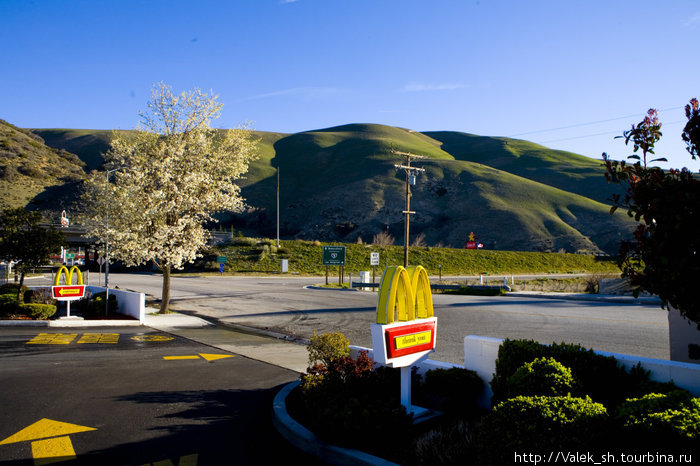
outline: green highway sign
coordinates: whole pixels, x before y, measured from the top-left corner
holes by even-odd
[[[73,253],[66,253],[65,256],[66,259],[73,259],[75,258],[75,254]]]
[[[346,246],[323,246],[323,260],[322,264],[325,266],[345,266],[346,250]]]
[[[227,263],[227,257],[225,256],[217,256],[217,263],[223,264]]]

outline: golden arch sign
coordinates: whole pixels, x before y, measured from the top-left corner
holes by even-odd
[[[55,277],[54,284],[52,288],[52,297],[57,300],[67,301],[80,299],[84,297],[85,287],[81,271],[77,266],[73,266],[69,271],[66,266],[62,266],[58,271]],[[75,272],[77,275],[77,284],[73,285],[73,276]],[[64,275],[64,285],[60,285],[62,275]]]
[[[436,342],[437,319],[433,314],[433,301],[427,271],[421,266],[405,268],[401,266],[386,267],[380,286],[376,317],[376,323],[371,326],[372,337],[375,361],[393,367],[406,367],[427,357],[430,352],[434,351]]]

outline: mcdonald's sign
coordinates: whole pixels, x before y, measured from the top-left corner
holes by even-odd
[[[66,301],[77,300],[83,298],[85,293],[85,286],[83,283],[82,273],[77,266],[73,266],[70,271],[63,265],[57,272],[52,289],[52,298],[61,301]],[[73,274],[77,272],[77,284],[73,285]],[[61,277],[64,273],[65,272],[64,285],[59,285]]]
[[[437,319],[433,314],[433,301],[427,271],[421,266],[405,268],[401,266],[392,266],[385,269],[379,289],[379,298],[377,306],[377,323],[371,325],[371,330],[375,362],[394,367],[405,367],[424,359],[436,348]]]

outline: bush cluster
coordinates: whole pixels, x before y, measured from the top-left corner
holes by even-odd
[[[660,383],[649,380],[649,373],[637,365],[628,372],[613,358],[598,355],[577,345],[545,345],[525,340],[506,340],[500,347],[492,386],[495,394],[493,411],[487,416],[479,430],[479,464],[512,464],[514,451],[573,451],[584,448],[588,451],[610,451],[631,452],[638,448],[677,451],[687,451],[700,442],[700,400],[670,383]],[[502,447],[496,448],[499,441]]]
[[[491,383],[494,394],[493,405],[508,398],[508,379],[522,366],[539,358],[551,358],[571,369],[573,377],[577,382],[577,392],[589,395],[593,400],[601,403],[610,409],[617,406],[626,399],[640,396],[653,391],[663,393],[671,391],[676,387],[671,383],[666,384],[650,381],[647,372],[638,367],[628,372],[613,357],[598,355],[592,350],[578,345],[565,343],[546,345],[530,340],[514,340],[506,339],[499,349],[495,375]]]
[[[591,451],[593,446],[600,445],[605,425],[608,419],[607,410],[602,404],[593,402],[590,398],[579,398],[568,396],[519,396],[500,403],[484,420],[478,431],[477,437],[479,464],[488,465],[513,464],[514,452],[573,451]]]
[[[90,294],[84,299],[77,301],[75,305],[72,306],[76,313],[83,315],[85,317],[105,316],[105,300],[106,292],[96,293]],[[108,313],[112,314],[116,313],[118,306],[118,302],[116,296],[113,294],[109,294],[109,306]]]
[[[29,290],[24,284],[21,288],[16,284],[5,284],[0,287],[0,315],[9,316],[25,316],[33,319],[42,320],[47,319],[55,314],[57,309],[55,302],[44,290]],[[17,300],[18,292],[21,300]]]

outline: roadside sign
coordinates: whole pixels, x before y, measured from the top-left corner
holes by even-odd
[[[217,259],[217,263],[223,264],[227,263],[227,257],[225,256],[218,256]]]
[[[74,259],[75,257],[75,253],[66,253],[65,256],[66,259]]]
[[[223,274],[224,273],[224,269],[225,265],[224,263],[219,263],[219,272]]]
[[[380,264],[380,253],[376,252],[372,252],[370,255],[370,265],[371,265],[375,266]]]
[[[322,265],[327,266],[345,266],[346,250],[346,246],[323,246]]]
[[[66,301],[82,299],[85,293],[85,285],[63,285],[59,286],[52,286],[52,295],[53,299],[62,301]]]

